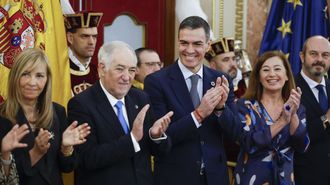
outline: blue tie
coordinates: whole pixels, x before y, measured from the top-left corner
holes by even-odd
[[[315,87],[317,88],[319,92],[318,94],[319,100],[319,104],[324,114],[325,113],[326,113],[328,109],[328,101],[323,88],[323,85],[320,84]]]
[[[191,84],[190,95],[195,109],[200,103],[200,100],[197,87],[199,78],[200,77],[196,74],[190,76]]]
[[[116,106],[118,112],[117,113],[118,118],[125,133],[126,135],[129,131],[128,125],[124,117],[122,109],[123,103],[122,101],[118,101],[115,105],[115,108]]]

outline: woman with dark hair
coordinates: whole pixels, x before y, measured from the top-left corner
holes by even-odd
[[[241,185],[294,185],[293,168],[293,152],[304,152],[308,148],[309,140],[306,129],[305,109],[300,105],[301,92],[300,87],[296,88],[292,72],[288,61],[283,53],[279,51],[271,51],[263,54],[257,61],[253,68],[247,90],[243,98],[237,102],[237,106],[243,126],[243,133],[240,142],[241,148],[235,171],[235,183]]]
[[[90,129],[87,123],[80,125],[79,127],[76,121],[67,127],[66,113],[64,107],[52,102],[51,95],[52,77],[47,58],[43,51],[38,49],[26,49],[17,56],[8,77],[8,97],[0,107],[0,138],[3,138],[12,127],[16,124],[20,125],[27,124],[30,132],[22,138],[21,142],[27,144],[27,147],[14,149],[12,152],[14,157],[21,185],[62,185],[63,183],[61,176],[61,172],[69,172],[73,170],[76,157],[73,146],[78,144],[82,144],[86,141],[85,137],[90,133]]]

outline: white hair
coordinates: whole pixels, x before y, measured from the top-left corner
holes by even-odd
[[[126,43],[122,41],[111,41],[113,42],[108,42],[103,44],[99,50],[98,55],[98,62],[102,63],[105,65],[106,69],[109,69],[111,61],[112,61],[113,55],[115,55],[116,51],[121,50],[126,50],[130,52],[132,54],[133,58],[133,62],[136,66],[137,62],[137,58],[135,52],[131,46]]]

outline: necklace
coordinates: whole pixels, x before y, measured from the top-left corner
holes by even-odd
[[[32,131],[34,132],[36,129],[35,121],[28,121]]]
[[[268,112],[264,104],[263,105],[261,101],[261,110],[263,113],[263,115],[265,115],[266,120],[271,122],[274,123],[278,121],[279,121],[279,120],[283,114],[283,108],[280,113],[276,119],[273,119]]]
[[[283,110],[282,110],[279,115],[277,119],[275,119],[274,123],[278,121],[279,121],[279,120],[283,114]]]

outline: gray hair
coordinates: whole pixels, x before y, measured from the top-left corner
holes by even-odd
[[[105,65],[106,69],[109,69],[110,65],[110,64],[112,61],[113,57],[115,54],[117,50],[127,50],[132,54],[134,62],[134,64],[137,64],[137,58],[134,50],[131,46],[126,43],[122,41],[111,41],[113,42],[108,42],[103,44],[99,50],[98,55],[98,62],[102,63]]]

